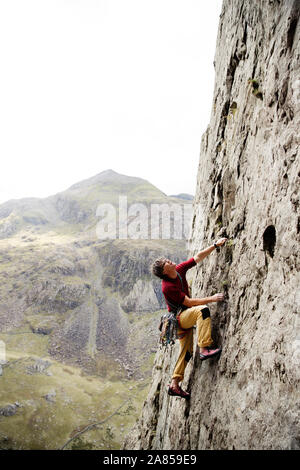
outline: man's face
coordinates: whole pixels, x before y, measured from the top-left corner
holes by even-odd
[[[175,263],[168,259],[165,259],[164,264],[163,270],[163,274],[168,276],[176,273],[176,263]]]

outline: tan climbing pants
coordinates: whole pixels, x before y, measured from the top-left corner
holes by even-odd
[[[184,377],[184,371],[187,364],[193,353],[193,326],[197,323],[198,336],[197,340],[198,346],[202,348],[210,346],[213,342],[211,335],[211,320],[210,316],[205,316],[203,320],[202,310],[209,307],[206,305],[202,305],[189,308],[185,310],[180,314],[179,323],[180,327],[178,333],[184,336],[179,340],[180,346],[180,352],[173,373],[172,379],[177,378],[182,381]]]

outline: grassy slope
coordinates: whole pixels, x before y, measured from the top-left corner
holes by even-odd
[[[66,448],[115,449],[119,448],[125,435],[130,429],[140,411],[142,402],[146,395],[148,380],[134,381],[122,380],[112,381],[113,376],[109,376],[104,380],[97,376],[85,376],[80,369],[73,366],[57,362],[47,355],[48,337],[43,335],[36,335],[23,327],[12,334],[0,334],[0,340],[5,341],[7,354],[7,364],[3,366],[3,374],[0,378],[1,393],[0,398],[0,408],[16,402],[20,404],[15,415],[6,417],[0,415],[0,449],[59,449],[75,434],[88,425],[104,420],[113,413],[125,400],[129,399],[116,415],[103,424],[83,434],[70,443]],[[44,372],[32,372],[32,367],[39,357],[52,363]],[[54,391],[55,395],[51,401],[47,401],[44,396]],[[110,370],[115,370],[114,366],[110,363]]]

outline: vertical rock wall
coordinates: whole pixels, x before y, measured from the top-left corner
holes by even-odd
[[[131,434],[125,441],[124,448],[149,449],[300,449],[300,305],[299,278],[300,256],[299,246],[300,236],[299,185],[300,179],[299,136],[300,122],[300,48],[299,1],[224,0],[219,27],[215,59],[216,77],[210,124],[202,138],[191,242],[191,256],[220,236],[228,236],[229,242],[218,254],[214,252],[193,270],[193,298],[222,292],[226,295],[224,304],[211,304],[214,338],[223,348],[222,357],[201,363],[195,353],[187,368],[183,385],[192,392],[190,402],[168,396],[165,389],[175,363],[178,345],[167,353],[158,352],[154,366],[152,384],[140,418]]]

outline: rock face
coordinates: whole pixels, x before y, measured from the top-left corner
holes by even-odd
[[[299,1],[267,1],[262,3],[258,1],[224,0],[220,21],[215,60],[216,78],[212,112],[210,124],[202,139],[190,250],[192,255],[221,235],[230,239],[219,253],[214,252],[194,269],[192,297],[202,297],[219,292],[225,292],[225,302],[211,305],[214,340],[224,348],[220,358],[201,363],[195,353],[187,368],[183,387],[191,391],[191,400],[187,402],[167,395],[165,389],[176,360],[178,344],[167,353],[157,352],[151,386],[139,420],[123,447],[130,449],[300,449],[300,368],[299,273],[300,263],[299,168],[300,48]]]

